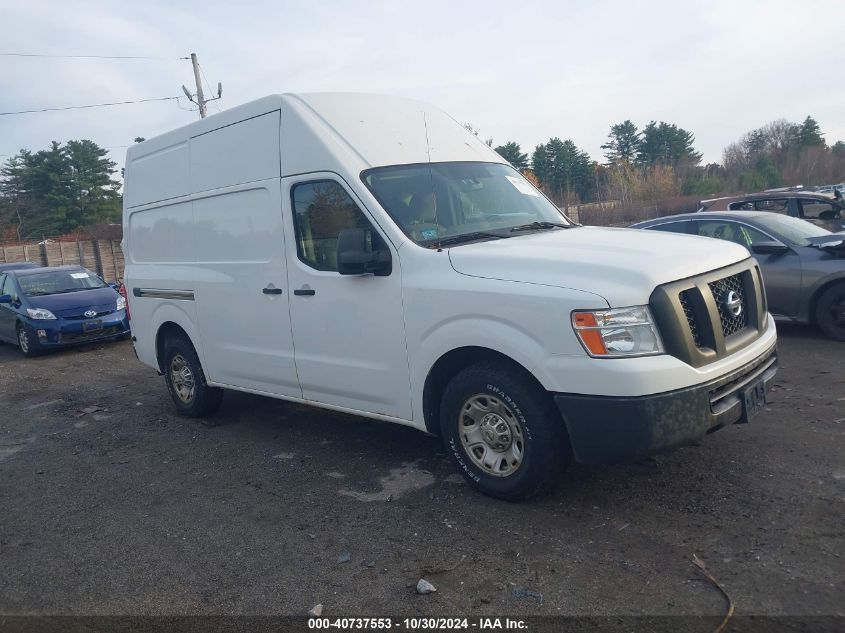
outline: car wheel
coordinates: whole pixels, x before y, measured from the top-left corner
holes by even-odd
[[[34,333],[30,328],[23,324],[20,324],[17,329],[18,339],[18,345],[23,355],[29,358],[36,356],[40,353],[40,346]]]
[[[163,370],[167,386],[178,412],[182,415],[189,417],[201,417],[209,415],[215,412],[221,404],[223,393],[222,389],[207,386],[202,368],[195,350],[191,343],[182,337],[168,339],[166,344]]]
[[[821,330],[829,337],[841,341],[845,341],[845,284],[840,283],[832,286],[823,292],[816,303],[816,321]]]
[[[520,500],[551,490],[559,480],[562,470],[572,462],[572,455],[562,420],[549,394],[520,370],[499,364],[482,363],[463,370],[452,379],[445,389],[441,403],[440,417],[443,441],[469,483],[485,494],[508,500]]]

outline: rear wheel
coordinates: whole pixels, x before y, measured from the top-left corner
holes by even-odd
[[[23,324],[19,324],[17,329],[18,341],[18,345],[22,353],[26,357],[32,357],[36,356],[40,353],[41,349],[34,332],[30,328]]]
[[[572,460],[562,421],[549,394],[520,370],[502,364],[482,363],[463,370],[451,380],[443,394],[440,417],[444,443],[465,477],[473,486],[488,495],[509,500],[523,499],[551,490],[558,481],[562,471]]]
[[[214,413],[220,406],[223,395],[222,389],[208,386],[198,357],[191,343],[182,337],[168,339],[166,344],[163,370],[166,382],[173,401],[179,413],[188,417],[203,417]]]
[[[816,303],[816,321],[821,330],[829,337],[841,341],[845,341],[845,283],[839,283],[832,286],[823,292]]]

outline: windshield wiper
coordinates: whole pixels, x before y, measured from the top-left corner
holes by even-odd
[[[59,294],[68,293],[87,290],[92,288],[68,288],[66,289],[58,290],[50,294]]]
[[[573,225],[544,221],[536,221],[531,223],[522,225],[515,226],[510,229],[511,232],[535,230],[545,230],[555,228],[572,228]]]
[[[479,231],[467,233],[445,237],[437,241],[430,244],[430,246],[442,246],[453,245],[481,239],[503,239],[510,236],[498,233]]]

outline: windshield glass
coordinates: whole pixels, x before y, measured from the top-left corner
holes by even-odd
[[[493,163],[457,162],[394,166],[371,169],[362,174],[365,183],[394,220],[411,239],[424,246],[435,246],[444,238],[477,235],[483,240],[492,231],[508,237],[511,228],[537,222],[570,225],[560,211],[520,174],[509,166]]]
[[[27,275],[18,276],[18,282],[24,295],[31,296],[39,296],[72,292],[105,287],[105,283],[96,275],[86,270],[65,270],[61,271],[52,271]]]
[[[823,228],[805,220],[777,214],[767,214],[764,216],[759,216],[755,219],[763,229],[767,229],[794,244],[801,246],[808,246],[810,243],[807,238],[826,236],[831,234],[831,232]]]

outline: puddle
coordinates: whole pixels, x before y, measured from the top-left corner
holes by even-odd
[[[363,502],[389,501],[400,497],[406,494],[426,487],[435,483],[435,478],[433,474],[427,471],[418,469],[413,463],[406,463],[396,469],[392,469],[388,475],[379,479],[382,490],[378,492],[359,492],[347,490],[339,490],[338,494],[351,497]]]

